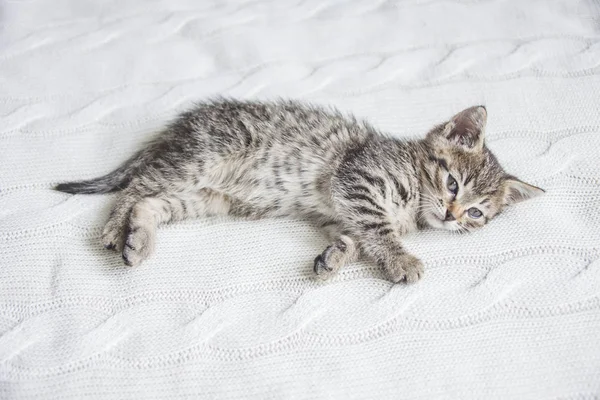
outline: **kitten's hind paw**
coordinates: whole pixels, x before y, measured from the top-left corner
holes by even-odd
[[[124,232],[122,227],[116,225],[110,221],[105,225],[102,235],[102,242],[105,248],[113,251],[121,252],[123,248],[124,242]]]
[[[397,283],[404,280],[408,283],[413,283],[418,281],[423,276],[424,272],[423,263],[417,258],[409,254],[403,254],[396,257],[393,262],[386,266],[386,270],[389,277],[392,282]]]
[[[124,263],[129,266],[138,266],[152,254],[155,240],[155,232],[141,227],[134,228],[131,228],[128,233],[123,247],[122,256]]]

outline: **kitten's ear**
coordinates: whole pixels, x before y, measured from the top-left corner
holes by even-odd
[[[504,185],[503,205],[509,205],[517,203],[540,195],[546,192],[543,189],[526,183],[520,180],[513,176],[507,176]]]
[[[459,146],[467,150],[474,151],[479,151],[483,148],[485,135],[485,128],[487,120],[487,112],[485,106],[475,106],[466,109],[455,115],[450,121],[446,123],[443,129],[442,134],[451,144]]]

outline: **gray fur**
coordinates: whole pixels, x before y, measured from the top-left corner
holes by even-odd
[[[490,151],[484,146],[484,132],[487,113],[484,107],[471,107],[431,130],[424,139],[411,141],[395,139],[382,134],[369,125],[335,111],[289,101],[261,102],[218,100],[199,104],[179,117],[158,137],[111,174],[94,180],[57,185],[56,189],[70,193],[103,193],[121,191],[103,233],[104,245],[121,253],[126,265],[138,265],[153,253],[157,225],[174,221],[211,215],[232,215],[249,218],[276,217],[307,218],[321,225],[330,233],[331,243],[315,260],[314,270],[321,278],[327,278],[361,256],[381,265],[392,281],[416,282],[423,274],[422,261],[402,249],[402,235],[425,226],[461,231],[470,231],[485,224],[507,205],[539,194],[543,191],[506,174]],[[450,174],[456,179],[457,195],[449,191]],[[483,216],[472,218],[468,209],[476,206]]]

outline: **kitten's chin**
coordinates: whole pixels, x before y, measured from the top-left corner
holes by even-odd
[[[456,231],[460,230],[458,224],[454,221],[448,222],[441,219],[433,214],[427,213],[429,214],[424,215],[424,219],[427,225],[431,227],[436,229],[440,229],[452,231]]]
[[[423,219],[428,226],[437,229],[448,229],[443,225],[445,225],[444,221],[443,221],[432,213],[426,213],[423,215]]]

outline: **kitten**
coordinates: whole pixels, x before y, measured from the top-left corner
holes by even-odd
[[[314,261],[314,270],[319,277],[328,278],[345,265],[364,257],[380,265],[393,282],[416,282],[423,274],[423,263],[402,248],[402,235],[426,226],[461,232],[470,232],[486,224],[506,206],[542,194],[542,190],[505,173],[495,157],[483,144],[487,113],[483,106],[470,107],[431,130],[423,140],[404,140],[388,137],[367,124],[333,111],[289,101],[263,102],[218,100],[199,104],[182,114],[153,141],[114,171],[97,179],[59,184],[55,190],[76,194],[120,192],[103,232],[102,240],[106,248],[118,251],[127,265],[138,265],[150,256],[154,250],[157,225],[168,222],[211,215],[228,215],[250,218],[291,216],[310,219],[329,232],[331,243]]]

